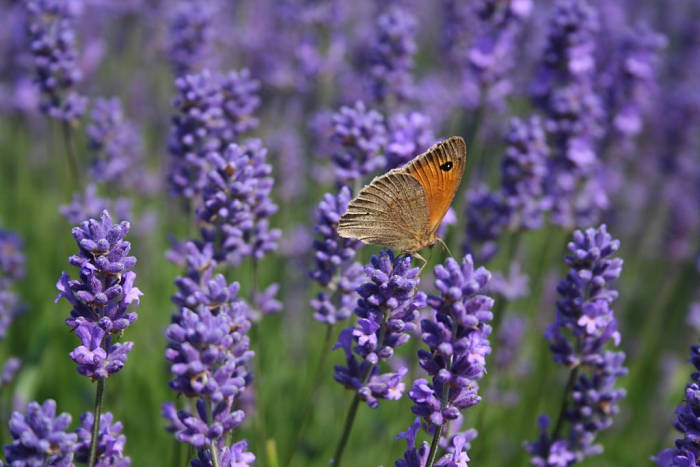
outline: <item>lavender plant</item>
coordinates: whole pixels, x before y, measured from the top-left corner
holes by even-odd
[[[361,68],[365,69],[368,80],[369,93],[373,101],[386,106],[395,106],[405,101],[411,97],[413,90],[413,83],[412,70],[414,65],[413,58],[417,48],[415,40],[416,28],[416,20],[409,10],[396,3],[389,2],[387,6],[383,8],[376,20],[375,31],[376,35],[361,58]],[[382,1],[376,4],[382,6]]]
[[[585,225],[594,222],[598,211],[607,207],[607,196],[593,185],[597,181],[593,176],[597,169],[597,145],[602,134],[603,105],[594,87],[596,75],[595,48],[595,35],[599,28],[597,10],[585,0],[559,0],[549,22],[547,42],[539,68],[531,87],[531,92],[535,102],[546,114],[545,126],[552,139],[552,155],[550,159],[546,186],[553,201],[552,222],[562,226]]]
[[[332,157],[335,170],[336,185],[354,187],[366,176],[383,166],[385,161],[381,154],[381,150],[386,143],[386,129],[383,116],[379,112],[367,108],[363,101],[358,101],[351,107],[345,106],[341,108],[339,112],[333,115],[333,132],[331,139],[339,144]]]
[[[238,265],[244,257],[252,256],[258,261],[277,248],[277,242],[280,236],[280,230],[269,228],[269,218],[277,211],[277,207],[272,201],[270,196],[274,181],[271,176],[271,167],[266,161],[267,151],[258,139],[239,144],[231,144],[222,155],[215,152],[210,153],[208,157],[209,163],[212,168],[206,175],[206,182],[202,191],[203,205],[197,212],[204,241],[215,245],[215,257],[219,262],[224,260],[233,265]]]
[[[559,283],[557,290],[561,297],[557,302],[556,320],[547,328],[545,336],[550,342],[550,347],[555,361],[569,369],[568,381],[565,388],[560,412],[550,434],[549,430],[550,422],[546,415],[540,416],[538,423],[541,433],[537,441],[525,445],[532,458],[532,463],[537,466],[570,465],[601,452],[602,446],[594,444],[597,433],[609,427],[618,411],[617,403],[625,396],[625,390],[614,387],[616,379],[628,372],[623,365],[625,353],[605,350],[605,346],[610,342],[616,346],[621,342],[611,304],[618,295],[611,283],[619,277],[622,269],[622,260],[613,256],[619,247],[619,241],[611,237],[604,225],[584,231],[577,230],[568,246],[571,253],[564,258],[570,269],[565,278]],[[569,427],[568,434],[563,434],[564,425],[568,421]]]
[[[236,403],[242,392],[252,381],[252,374],[247,366],[254,353],[248,349],[249,341],[247,333],[250,328],[248,305],[237,296],[239,288],[237,283],[228,284],[222,274],[212,275],[216,265],[212,245],[207,245],[200,249],[192,242],[186,244],[187,256],[187,270],[185,275],[176,279],[178,291],[173,297],[173,301],[178,307],[166,332],[168,346],[165,355],[171,365],[172,379],[169,384],[174,391],[194,401],[196,411],[176,410],[174,403],[165,403],[162,408],[162,414],[169,423],[167,428],[178,441],[189,444],[198,449],[199,465],[218,465],[233,456],[249,459],[240,452],[246,446],[238,444],[229,449],[226,445],[226,436],[241,424],[245,416],[244,411],[236,408]]]
[[[213,20],[217,11],[216,2],[203,3],[190,0],[179,0],[171,12],[168,51],[168,57],[176,77],[199,72],[213,64],[212,42],[214,33]]]
[[[382,250],[378,256],[373,256],[364,271],[367,278],[357,289],[359,296],[354,312],[358,318],[357,324],[341,331],[335,349],[342,348],[345,354],[345,365],[335,365],[334,379],[355,393],[345,422],[344,431],[333,459],[334,464],[339,466],[359,402],[364,401],[372,408],[378,407],[380,399],[396,400],[402,397],[405,386],[401,380],[408,370],[401,366],[396,372],[381,372],[380,363],[392,357],[396,348],[405,344],[416,330],[415,323],[419,309],[426,307],[426,294],[416,290],[419,283],[419,267],[411,268],[411,255],[395,257],[392,250]]]
[[[13,289],[14,283],[23,278],[25,274],[25,259],[22,240],[15,232],[0,228],[0,340],[5,339],[9,327],[17,316],[23,309],[18,296]],[[13,380],[15,375],[21,366],[21,360],[16,357],[9,357],[5,362],[0,377],[0,388],[9,385]]]
[[[92,111],[90,122],[86,129],[89,147],[93,154],[94,158],[90,172],[91,179],[120,188],[129,189],[143,189],[145,179],[144,175],[143,156],[140,136],[136,127],[125,116],[120,98],[96,98]]]
[[[467,204],[465,214],[468,220],[464,251],[476,253],[481,261],[487,261],[497,253],[499,241],[504,232],[513,233],[541,228],[544,216],[552,206],[552,197],[547,193],[546,184],[549,174],[547,160],[549,152],[544,129],[541,121],[536,115],[525,121],[515,118],[511,120],[505,138],[507,145],[501,164],[501,185],[498,191],[493,192],[483,185],[478,185],[467,192]]]
[[[65,323],[74,330],[82,343],[70,353],[79,373],[97,382],[97,392],[94,413],[91,419],[101,421],[93,424],[88,457],[91,466],[117,455],[108,450],[98,451],[100,428],[104,420],[111,420],[111,414],[102,414],[105,380],[122,369],[134,342],[115,342],[137,318],[137,314],[129,309],[132,303],[139,303],[142,292],[134,286],[136,275],[132,270],[137,258],[128,255],[132,245],[124,239],[131,225],[126,221],[114,225],[108,212],[104,210],[99,220],[89,219],[73,229],[72,233],[79,248],[78,254],[69,257],[69,263],[80,269],[79,279],[71,279],[67,272],[62,273],[56,285],[59,291],[55,301],[65,298],[72,307],[71,314]]]
[[[37,81],[42,93],[41,110],[52,118],[69,123],[73,123],[80,119],[85,112],[87,105],[87,99],[76,92],[74,88],[82,80],[75,44],[75,18],[80,12],[81,2],[72,2],[61,0],[27,0],[25,4],[27,12],[27,25]]]
[[[246,69],[239,72],[231,71],[226,76],[205,70],[200,73],[177,78],[175,82],[178,94],[174,101],[174,106],[178,113],[174,117],[168,148],[173,158],[170,174],[171,187],[173,192],[187,199],[194,199],[195,207],[206,180],[206,174],[212,167],[209,161],[209,154],[214,153],[222,154],[229,145],[236,142],[242,133],[257,127],[257,119],[252,115],[260,102],[256,93],[259,83],[252,79]]]
[[[465,450],[467,441],[465,433],[456,433],[444,442],[452,448],[435,463],[440,438],[447,424],[459,418],[461,411],[478,403],[482,399],[478,394],[478,381],[486,374],[486,356],[492,352],[488,338],[492,330],[488,323],[493,317],[491,310],[494,300],[484,294],[491,275],[483,266],[475,270],[471,255],[466,255],[460,264],[452,258],[435,268],[435,285],[441,296],[430,296],[427,301],[432,313],[430,317],[421,321],[421,339],[429,347],[418,351],[419,365],[429,374],[430,380],[422,378],[415,380],[408,394],[414,404],[411,409],[413,413],[419,416],[426,431],[434,436],[431,444],[414,445],[418,419],[406,434],[399,435],[410,443],[403,459],[425,459],[425,463],[416,465],[455,465],[449,462],[465,462],[469,459]],[[398,460],[397,465],[414,465],[410,463],[402,464]]]

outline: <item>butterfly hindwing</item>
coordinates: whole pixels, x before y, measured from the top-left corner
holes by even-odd
[[[437,229],[450,206],[461,181],[466,164],[466,142],[460,137],[451,137],[434,145],[407,165],[401,169],[419,181],[425,192],[429,214],[429,232],[434,233]]]
[[[337,231],[341,237],[356,238],[366,243],[390,247],[403,251],[415,251],[419,242],[427,235],[428,217],[426,194],[417,179],[397,168],[377,178],[361,190],[356,198],[350,202],[347,211],[340,219]]]

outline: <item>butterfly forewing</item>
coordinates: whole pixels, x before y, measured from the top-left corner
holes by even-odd
[[[428,225],[428,209],[425,193],[418,180],[399,168],[375,179],[361,190],[356,198],[349,204],[347,212],[340,219],[337,231],[341,237],[356,238],[366,243],[390,247],[403,251],[414,251],[422,247],[421,242],[429,236]]]
[[[418,157],[401,169],[419,181],[425,192],[429,214],[428,222],[429,226],[428,232],[432,233],[436,231],[450,206],[461,181],[466,163],[466,143],[461,137],[451,137],[434,145],[423,154]]]

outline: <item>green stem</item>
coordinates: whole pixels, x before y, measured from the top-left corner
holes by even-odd
[[[95,402],[94,417],[92,433],[88,466],[90,467],[94,467],[96,461],[98,438],[100,421],[104,396],[105,379],[101,379],[97,381],[97,388]]]
[[[436,428],[433,437],[426,465],[426,467],[433,467],[437,454],[438,446],[445,422],[444,422]],[[449,394],[449,390],[450,386],[449,383],[445,383],[442,388],[442,391],[440,397],[441,407],[445,408],[446,407]],[[455,342],[457,335],[457,326],[453,324],[452,331],[452,341]],[[454,355],[451,355],[449,359],[448,367],[451,371]]]
[[[359,393],[356,392],[346,416],[343,433],[332,460],[331,463],[334,467],[340,467],[342,456],[347,443],[360,401]]]
[[[73,149],[72,143],[71,132],[68,122],[63,121],[61,125],[62,133],[68,161],[69,168],[74,184],[78,185],[79,181],[78,168],[77,158]]]
[[[313,378],[312,387],[308,393],[303,407],[302,416],[300,424],[297,428],[297,432],[292,450],[284,465],[288,467],[291,463],[297,451],[298,447],[303,435],[304,429],[311,413],[311,408],[320,387],[321,376],[327,361],[330,354],[329,349],[331,341],[333,326],[327,325],[320,358]]]
[[[212,440],[210,446],[212,461],[214,467],[220,467],[218,456],[218,454],[216,444],[214,440]]]
[[[579,370],[579,366],[575,366],[570,373],[565,389],[558,417],[550,439],[553,442],[559,437],[561,429],[563,425],[565,415],[568,404],[569,394],[573,388]]]

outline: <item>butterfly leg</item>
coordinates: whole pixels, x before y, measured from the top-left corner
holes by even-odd
[[[442,247],[446,250],[450,257],[454,257],[454,256],[447,245],[442,238],[437,237],[438,242],[440,243]]]
[[[419,272],[419,276],[420,275],[427,264],[428,262],[424,257],[419,254],[421,253],[416,252],[412,255],[416,258],[422,261],[423,263],[420,268]]]

